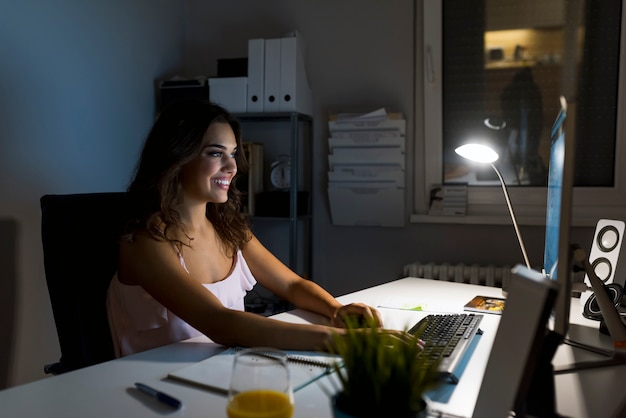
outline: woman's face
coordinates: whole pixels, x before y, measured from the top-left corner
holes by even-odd
[[[232,129],[228,123],[215,122],[210,125],[204,135],[200,153],[192,160],[183,166],[181,172],[182,189],[186,199],[201,202],[223,203],[227,201],[230,184],[237,171],[236,159],[237,143]]]

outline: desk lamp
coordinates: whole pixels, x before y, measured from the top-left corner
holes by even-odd
[[[462,157],[474,162],[490,164],[498,177],[502,188],[518,241],[523,255],[526,266],[531,269],[530,264],[522,238],[510,200],[509,194],[503,178],[500,172],[493,163],[499,159],[499,154],[490,147],[482,144],[472,143],[467,143],[455,149],[455,152]]]

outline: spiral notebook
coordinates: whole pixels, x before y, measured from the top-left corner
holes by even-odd
[[[243,348],[233,347],[204,360],[169,373],[168,378],[225,394],[227,393],[230,381],[235,354]],[[341,362],[341,357],[326,353],[307,351],[284,351],[287,355],[291,381],[294,392],[325,375],[334,372],[334,364]]]

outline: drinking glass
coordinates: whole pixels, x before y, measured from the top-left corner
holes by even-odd
[[[294,401],[287,360],[287,355],[282,351],[270,348],[248,348],[240,351],[235,354],[234,362],[228,396],[227,412],[228,418],[289,418],[293,416]]]

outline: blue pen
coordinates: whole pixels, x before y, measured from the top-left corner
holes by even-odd
[[[142,383],[134,383],[138,390],[149,395],[166,404],[176,409],[180,408],[182,404],[181,401],[171,396],[157,390],[153,388]]]

